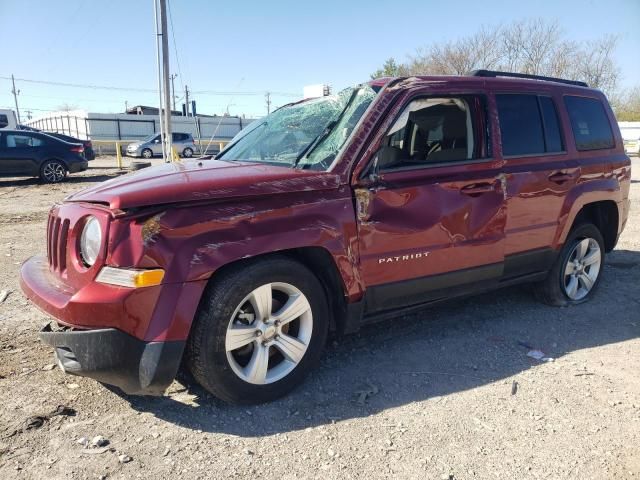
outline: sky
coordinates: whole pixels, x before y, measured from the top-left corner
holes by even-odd
[[[304,85],[324,83],[338,89],[365,81],[389,56],[403,61],[418,48],[436,42],[449,41],[473,32],[483,25],[489,26],[532,18],[559,22],[568,38],[580,42],[611,34],[618,36],[619,42],[616,57],[621,68],[621,87],[640,85],[640,0],[546,0],[524,1],[488,0],[405,0],[401,3],[353,0],[304,2],[290,0],[246,1],[168,0],[171,14],[170,59],[177,94],[182,96],[185,83],[193,93],[200,113],[260,116],[266,113],[265,91],[271,91],[272,108],[301,97]],[[153,0],[0,0],[0,31],[3,39],[0,57],[0,108],[12,108],[14,104],[9,76],[16,75],[16,86],[22,116],[29,110],[36,117],[65,104],[95,112],[123,112],[126,105],[158,105]],[[116,87],[112,90],[40,84],[34,81]]]

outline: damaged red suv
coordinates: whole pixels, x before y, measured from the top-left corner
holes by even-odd
[[[69,374],[88,376],[134,394],[161,394],[172,381],[183,361],[198,382],[215,395],[229,402],[254,403],[274,399],[293,389],[318,362],[329,331],[352,333],[365,324],[443,300],[531,281],[540,300],[552,305],[573,305],[589,300],[601,279],[605,254],[613,249],[628,217],[631,167],[614,116],[604,95],[580,82],[480,70],[469,76],[380,79],[330,96],[288,104],[246,128],[213,160],[197,159],[145,169],[83,190],[50,209],[47,230],[47,255],[32,257],[22,266],[22,288],[28,297],[55,320],[41,331],[42,340],[53,347],[60,367]]]

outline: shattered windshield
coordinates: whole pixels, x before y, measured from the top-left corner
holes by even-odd
[[[254,122],[238,135],[227,148],[216,157],[231,161],[250,161],[302,168],[324,170],[329,167],[364,113],[376,94],[372,88],[367,85],[345,89],[336,95],[323,97],[285,106],[275,111],[268,116]]]

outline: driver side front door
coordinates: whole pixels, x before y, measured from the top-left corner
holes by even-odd
[[[397,308],[412,306],[486,287],[499,281],[503,273],[506,212],[503,177],[500,162],[488,157],[488,140],[485,135],[487,118],[484,98],[476,95],[466,95],[461,97],[423,98],[409,102],[402,111],[381,145],[393,158],[378,166],[379,171],[373,180],[361,182],[356,189],[356,200],[361,273],[366,288],[364,314],[374,314]]]

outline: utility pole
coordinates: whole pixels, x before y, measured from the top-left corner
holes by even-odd
[[[125,100],[125,114],[128,113],[128,102],[129,101]]]
[[[174,81],[178,74],[174,74],[170,75],[171,82],[172,102],[172,110],[176,110],[176,97],[175,90]]]
[[[32,114],[31,110],[26,110],[27,120],[31,120],[32,118]]]
[[[189,90],[187,85],[185,85],[185,112],[187,117],[189,117],[189,110],[190,106],[189,95]]]
[[[265,94],[266,105],[267,107],[267,114],[270,114],[271,98],[270,100],[271,93],[267,91]]]
[[[163,78],[164,96],[164,126],[166,153],[167,157],[165,161],[172,157],[172,137],[170,88],[169,87],[170,78],[169,63],[169,45],[167,21],[167,9],[166,0],[159,0],[160,6],[161,29],[162,35]]]
[[[160,31],[158,5],[158,0],[153,0],[154,4],[154,17],[155,23],[156,45],[157,67],[157,77],[159,100],[158,116],[159,122],[159,131],[160,135],[163,160],[166,162],[167,158],[165,149],[163,121],[162,114],[162,105],[163,101],[162,86],[162,71],[161,67],[162,63],[161,58],[161,38],[162,34]],[[155,132],[155,120],[154,122],[154,134]]]
[[[13,94],[14,98],[16,111],[18,122],[19,125],[21,122],[20,115],[20,111],[18,106],[18,102],[17,95],[21,92],[18,90],[16,91],[14,75],[12,74],[11,78],[12,80],[12,84],[13,88],[11,93]]]

